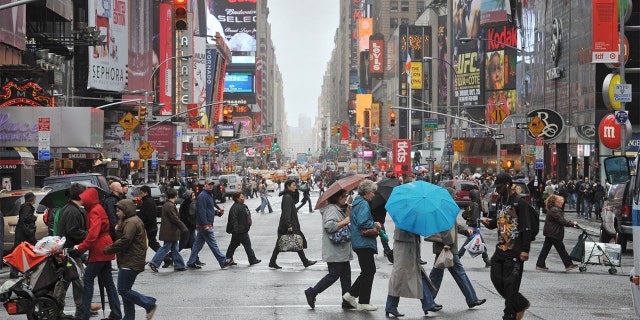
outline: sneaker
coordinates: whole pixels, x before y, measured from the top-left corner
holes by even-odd
[[[234,263],[233,259],[226,259],[225,262],[221,268],[224,269],[229,266],[230,266],[234,265],[235,261]]]
[[[149,266],[152,271],[156,273],[158,272],[158,270],[157,266],[156,266],[151,263],[149,263]]]
[[[544,271],[548,271],[549,269],[548,267],[538,266],[536,266],[536,270]]]
[[[577,268],[579,266],[575,264],[572,264],[568,266],[564,269],[567,271],[570,271]]]
[[[196,264],[190,264],[186,266],[188,267],[187,268],[191,270],[195,270],[200,269],[202,268],[198,265]]]
[[[309,289],[304,290],[304,293],[308,304],[313,310],[315,307],[316,294],[312,292],[312,288],[307,288]]]
[[[147,313],[146,319],[149,320],[151,320],[153,316],[157,309],[157,305],[158,304],[154,305],[152,309],[149,311]]]
[[[349,292],[348,292],[343,295],[343,300],[345,301],[354,308],[357,308],[359,304],[357,302],[356,298],[352,296]]]
[[[379,308],[377,306],[370,304],[359,304],[358,302],[356,309],[360,311],[375,311]]]

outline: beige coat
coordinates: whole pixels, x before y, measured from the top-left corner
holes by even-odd
[[[394,262],[393,267],[389,281],[388,290],[388,294],[392,296],[401,297],[423,299],[423,294],[422,279],[421,275],[424,271],[420,264],[420,246],[421,240],[420,235],[414,234],[400,229],[396,227],[394,231],[394,241],[393,248]]]

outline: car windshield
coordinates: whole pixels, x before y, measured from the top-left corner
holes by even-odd
[[[478,186],[473,183],[467,183],[469,182],[463,183],[458,183],[460,182],[456,183],[456,189],[459,190],[465,191],[478,190]]]

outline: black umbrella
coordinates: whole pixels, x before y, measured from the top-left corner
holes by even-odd
[[[58,184],[53,187],[41,200],[39,204],[45,206],[49,208],[62,208],[66,203],[70,186],[70,182],[69,184]],[[98,193],[99,199],[102,200],[108,195],[108,192],[95,185],[89,185],[86,187],[91,187],[96,189]]]
[[[378,187],[375,195],[371,202],[371,208],[376,208],[385,205],[394,187],[395,187],[401,184],[399,179],[393,178],[385,179],[378,182],[377,185]]]

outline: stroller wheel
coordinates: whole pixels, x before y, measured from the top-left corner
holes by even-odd
[[[57,302],[54,298],[47,296],[42,296],[36,298],[32,303],[29,311],[27,314],[27,318],[30,320],[52,320],[57,319],[59,312],[59,307]]]
[[[579,267],[579,271],[582,272],[584,272],[588,269],[584,266],[580,266],[582,267]]]
[[[617,273],[617,269],[615,268],[610,268],[609,270],[609,274],[613,275]]]

